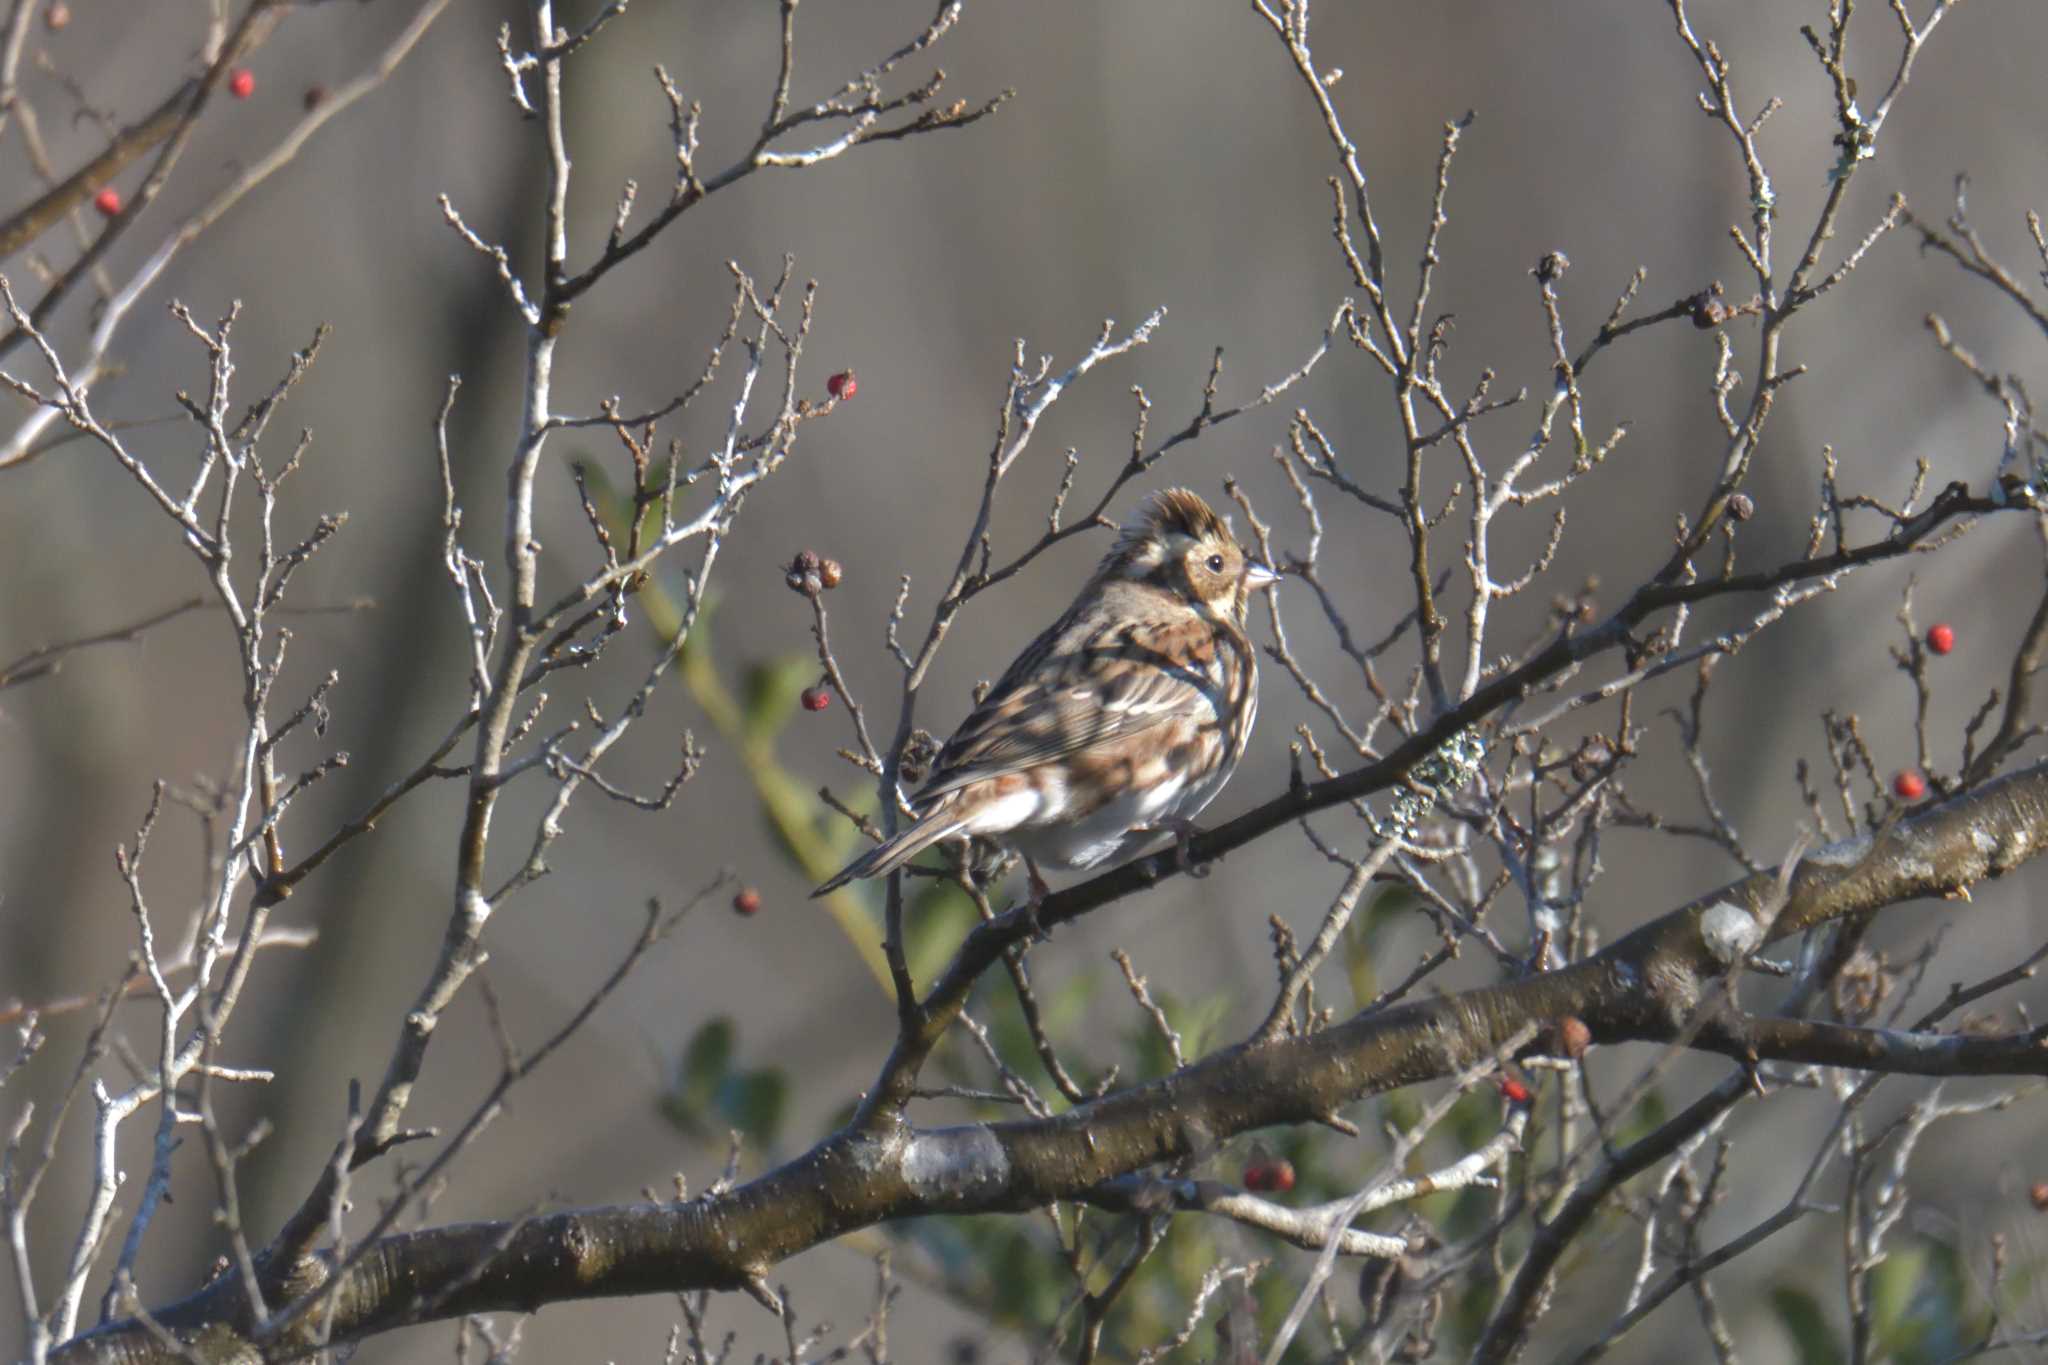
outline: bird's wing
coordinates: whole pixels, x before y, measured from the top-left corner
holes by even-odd
[[[1209,725],[1227,711],[1220,653],[1229,647],[1212,621],[1185,609],[1152,621],[1108,614],[1093,619],[1063,619],[1029,646],[942,749],[931,777],[915,798],[918,805],[972,782],[1029,768],[1123,739],[1179,716]]]

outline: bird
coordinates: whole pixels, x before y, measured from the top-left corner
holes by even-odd
[[[855,880],[887,875],[939,842],[980,837],[1005,845],[1024,858],[1033,913],[1050,892],[1042,870],[1082,871],[1131,854],[1168,832],[1177,836],[1184,859],[1194,817],[1219,793],[1242,757],[1258,708],[1257,658],[1244,626],[1252,592],[1279,581],[1277,572],[1239,547],[1228,522],[1191,489],[1171,488],[1154,493],[1119,530],[1118,538],[1065,612],[1023,650],[940,750],[922,787],[909,799],[915,821],[855,859],[811,894],[823,896]]]

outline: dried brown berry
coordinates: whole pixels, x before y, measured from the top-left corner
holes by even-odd
[[[62,0],[56,0],[44,11],[44,20],[46,27],[53,31],[61,30],[69,25],[73,16],[70,7]]]
[[[898,762],[899,775],[904,782],[914,786],[922,784],[940,750],[939,743],[930,731],[921,728],[913,731],[900,754]]]
[[[2029,1191],[2030,1202],[2037,1211],[2048,1212],[2048,1181],[2039,1181],[2032,1184]]]
[[[785,576],[786,585],[792,590],[807,596],[816,596],[825,586],[822,577],[822,566],[819,556],[813,551],[806,549],[798,553],[789,566]]]
[[[822,587],[829,590],[839,585],[843,577],[843,567],[838,561],[828,558],[823,558],[819,561],[818,574]]]
[[[317,108],[324,102],[327,93],[323,85],[315,84],[306,88],[302,97],[302,104],[305,111],[310,112]]]
[[[1883,954],[1859,945],[1847,961],[1835,972],[1830,988],[1830,995],[1837,1015],[1846,1023],[1860,1024],[1873,1017],[1892,989],[1892,977]]]
[[[1587,1024],[1577,1016],[1567,1015],[1559,1020],[1556,1027],[1556,1044],[1560,1053],[1573,1060],[1582,1058],[1592,1041],[1591,1031]]]
[[[1690,309],[1692,321],[1696,327],[1703,330],[1715,327],[1727,320],[1732,311],[1720,298],[1721,288],[1718,283],[1693,295],[1686,302]]]
[[[1753,499],[1745,493],[1737,492],[1730,497],[1727,507],[1730,517],[1737,522],[1745,522],[1751,519],[1756,511]]]

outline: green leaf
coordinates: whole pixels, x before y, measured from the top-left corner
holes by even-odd
[[[1080,1024],[1088,1007],[1098,993],[1100,982],[1094,973],[1077,972],[1056,986],[1049,997],[1045,995],[1041,984],[1042,1013],[1047,1027],[1055,1036],[1063,1035]]]
[[[1065,1289],[1065,1265],[1023,1221],[998,1214],[942,1219],[925,1219],[912,1224],[891,1226],[891,1230],[918,1244],[942,1273],[953,1295],[984,1308],[996,1324],[1014,1328],[1041,1327],[1059,1314]]]
[[[1184,1055],[1191,1059],[1204,1055],[1209,1049],[1213,1039],[1232,1012],[1235,1002],[1230,994],[1218,991],[1187,1005],[1161,1003],[1170,1022],[1181,1035]]]
[[[691,1136],[703,1136],[709,1131],[708,1114],[719,1088],[729,1074],[734,1043],[734,1026],[730,1018],[718,1017],[704,1023],[691,1038],[678,1065],[673,1085],[660,1099],[661,1111],[671,1122]]]
[[[1354,1007],[1362,1009],[1378,996],[1377,974],[1374,964],[1374,936],[1361,917],[1355,916],[1347,929],[1344,942],[1344,964],[1352,994]]]
[[[705,1022],[697,1031],[687,1046],[679,1069],[679,1090],[707,1099],[729,1070],[735,1039],[735,1025],[729,1016],[719,1016]]]
[[[1383,884],[1371,891],[1359,913],[1353,916],[1347,928],[1343,946],[1345,966],[1355,1007],[1364,1008],[1376,1000],[1380,989],[1375,964],[1375,950],[1384,932],[1417,910],[1423,902],[1412,890],[1404,884]]]
[[[906,880],[907,902],[905,906],[905,955],[915,981],[928,984],[947,963],[977,916],[972,901],[955,885],[935,880],[920,878]]]
[[[692,1036],[677,1067],[675,1083],[659,1102],[663,1113],[673,1124],[694,1137],[706,1138],[725,1130],[736,1129],[759,1146],[773,1146],[787,1108],[788,1082],[780,1070],[774,1068],[734,1071],[733,1060],[737,1037],[733,1020],[720,1016],[704,1023]]]
[[[1669,1117],[1669,1111],[1660,1089],[1652,1088],[1617,1126],[1617,1143],[1624,1146],[1636,1141],[1663,1125]]]
[[[744,738],[751,742],[763,743],[772,739],[798,713],[800,693],[816,680],[819,668],[815,659],[801,655],[790,655],[773,660],[756,663],[747,669],[742,688],[742,721]]]
[[[763,1068],[729,1076],[718,1090],[718,1110],[729,1126],[738,1130],[754,1143],[762,1147],[774,1147],[787,1109],[788,1080],[779,1068]]]
[[[1499,1131],[1502,1120],[1502,1099],[1494,1085],[1486,1084],[1475,1087],[1459,1098],[1447,1118],[1447,1126],[1456,1146],[1463,1150],[1472,1150],[1489,1140]],[[1532,1090],[1536,1082],[1531,1078]]]
[[[1380,1119],[1398,1130],[1404,1131],[1411,1128],[1420,1121],[1423,1110],[1421,1102],[1409,1090],[1391,1091],[1379,1098]]]
[[[1927,1324],[1908,1322],[1908,1311],[1927,1268],[1928,1259],[1924,1245],[1900,1244],[1895,1242],[1885,1257],[1869,1274],[1869,1287],[1874,1337],[1895,1346],[1902,1344],[1895,1338],[1902,1326],[1908,1328],[1907,1337],[1916,1337]]]
[[[592,500],[608,532],[616,536],[622,535],[625,529],[625,511],[622,499],[602,466],[588,451],[579,448],[571,456],[570,465],[573,472],[581,473]]]
[[[1838,1334],[1828,1321],[1816,1298],[1806,1291],[1789,1285],[1779,1285],[1770,1292],[1770,1302],[1780,1324],[1795,1344],[1795,1356],[1808,1365],[1831,1365],[1844,1359],[1843,1346]]]
[[[1888,1255],[1871,1273],[1871,1297],[1876,1354],[1910,1365],[1947,1360],[1966,1354],[1971,1344],[1979,1341],[1990,1326],[1989,1314],[1973,1292],[1970,1277],[1953,1245],[1924,1240],[1903,1243],[1895,1237]]]
[[[1400,883],[1385,883],[1376,888],[1370,895],[1364,916],[1354,918],[1354,923],[1363,919],[1367,933],[1376,933],[1389,926],[1391,921],[1415,912],[1422,906],[1422,899],[1407,885]]]

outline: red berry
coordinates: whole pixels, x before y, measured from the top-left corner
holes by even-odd
[[[1501,1095],[1510,1103],[1516,1105],[1525,1105],[1531,1103],[1532,1095],[1526,1084],[1515,1077],[1504,1076],[1497,1083]]]
[[[2029,1194],[2030,1201],[2037,1211],[2048,1212],[2048,1181],[2034,1182],[2030,1187]]]
[[[733,897],[732,908],[738,914],[744,916],[752,916],[760,910],[762,902],[759,891],[752,887],[745,887]]]
[[[1954,629],[1946,623],[1937,623],[1928,630],[1926,636],[1927,647],[1936,655],[1947,655],[1953,650],[1956,638]]]
[[[111,186],[102,188],[95,196],[93,203],[98,212],[109,218],[116,216],[122,211],[123,203],[119,191]]]
[[[828,394],[835,400],[849,400],[856,396],[858,389],[856,374],[850,370],[831,375],[828,379],[826,386]]]
[[[800,694],[800,703],[806,711],[818,712],[828,708],[831,703],[831,693],[827,688],[820,686],[807,688]]]
[[[1908,769],[1897,774],[1893,783],[1893,790],[1900,799],[1908,801],[1916,801],[1925,795],[1927,787],[1924,777],[1916,771]]]
[[[1243,1184],[1249,1190],[1256,1192],[1270,1192],[1285,1193],[1293,1188],[1295,1181],[1295,1173],[1291,1163],[1285,1159],[1257,1161],[1248,1166],[1243,1173]]]
[[[239,100],[246,100],[254,93],[256,82],[253,73],[246,68],[238,68],[231,73],[227,85],[230,95]]]

